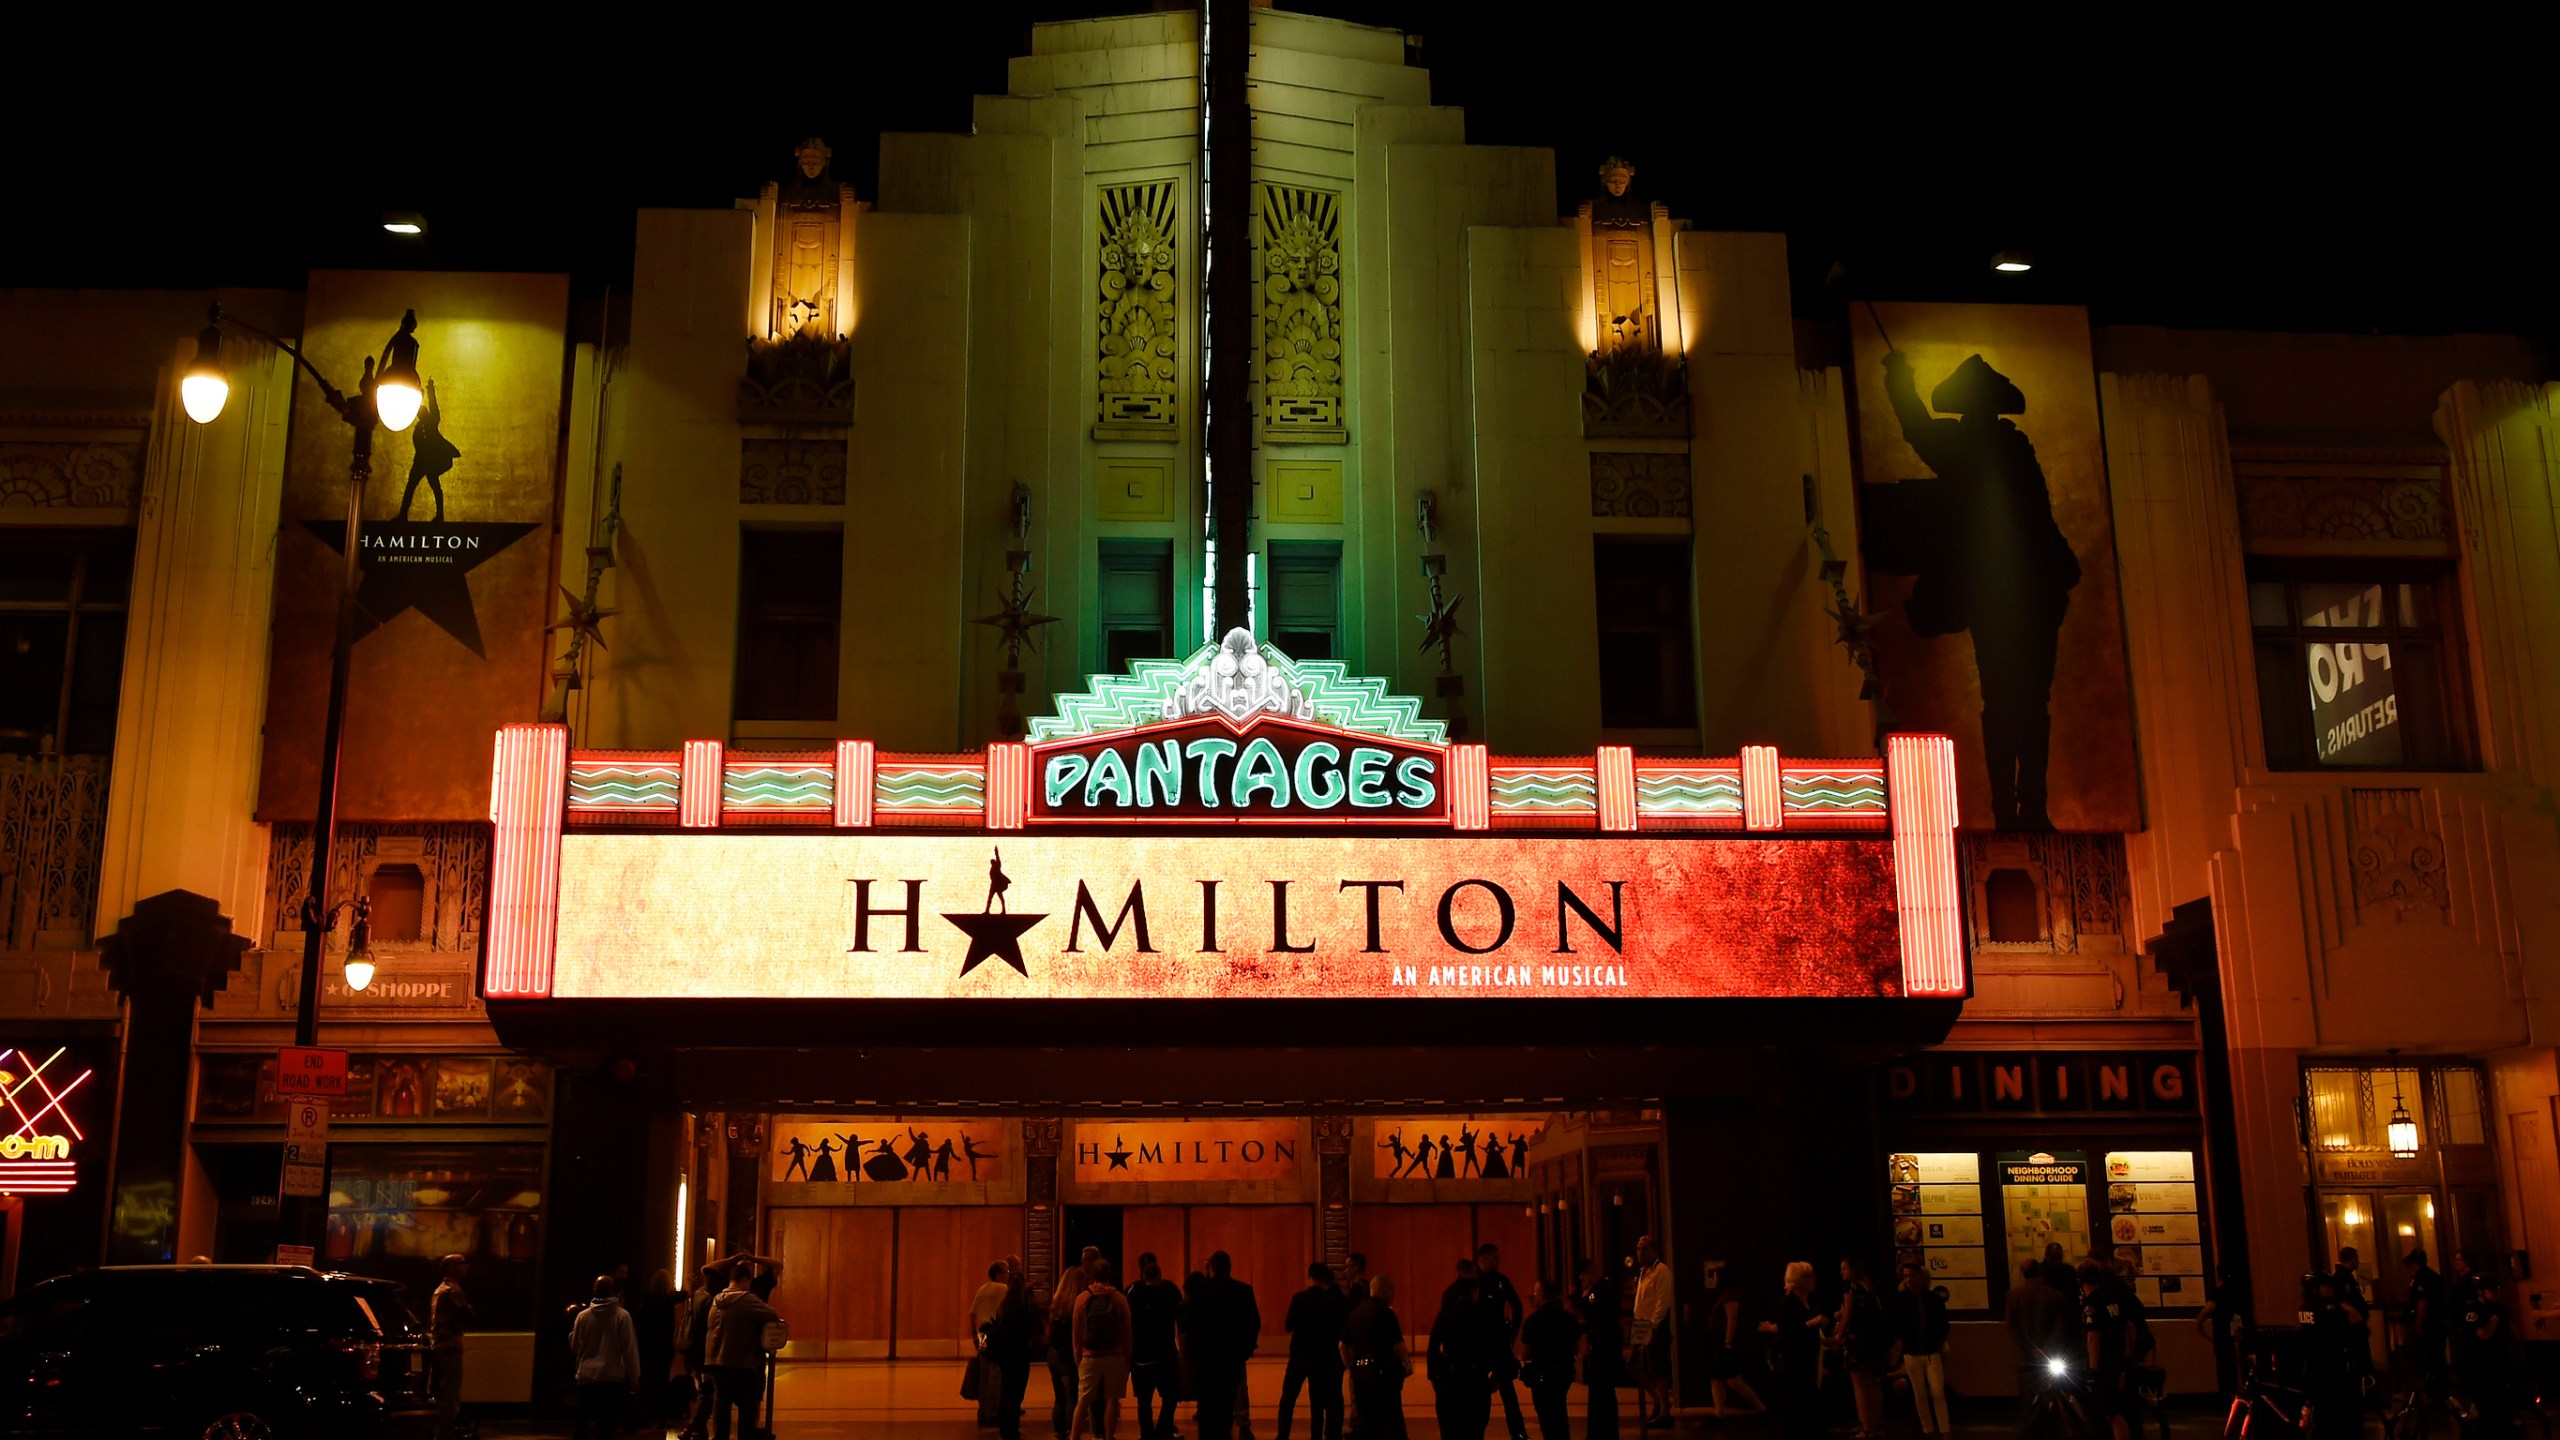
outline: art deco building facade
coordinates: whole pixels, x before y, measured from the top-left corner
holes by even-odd
[[[1201,121],[1224,52],[1190,12],[1044,26],[965,135],[881,135],[879,193],[857,196],[820,143],[735,209],[642,211],[628,303],[572,302],[561,277],[317,273],[304,293],[220,297],[344,373],[412,306],[438,408],[375,461],[338,893],[369,896],[380,979],[324,998],[323,1041],[354,1056],[333,1134],[328,1260],[420,1283],[433,1254],[473,1252],[496,1299],[474,1386],[528,1394],[539,1325],[595,1273],[749,1244],[784,1254],[796,1360],[956,1354],[959,1304],[990,1257],[1227,1250],[1267,1289],[1346,1249],[1417,1281],[1484,1239],[1543,1274],[1668,1239],[1688,1384],[1708,1259],[1767,1289],[1783,1261],[1856,1249],[1925,1262],[1955,1305],[1960,1388],[2009,1389],[1997,1309],[2021,1253],[2120,1254],[2173,1315],[2229,1265],[2277,1317],[2315,1253],[2354,1243],[2388,1294],[2408,1245],[2516,1257],[2556,1245],[2553,778],[2560,572],[2548,356],[2507,337],[2312,337],[2100,327],[2061,307],[1888,304],[1796,317],[1783,236],[1699,229],[1646,199],[1640,138],[1561,216],[1553,154],[1472,144],[1392,32],[1241,6],[1251,146]],[[290,1032],[345,439],[279,353],[236,349],[222,418],[190,425],[175,391],[206,296],[16,292],[0,372],[0,618],[17,637],[0,737],[0,1046],[87,1080],[61,1104],[71,1178],[3,1201],[18,1284],[91,1260],[269,1254],[282,1132],[271,1054]],[[1154,850],[1091,813],[1114,727],[1206,718],[1220,656],[1253,661],[1315,745],[1429,760],[1433,801],[1371,839],[1280,812]],[[1895,735],[1953,740],[1952,996],[1916,967],[1920,799]],[[1141,880],[1164,948],[1262,952],[1131,992],[1069,945],[1123,957]],[[1698,927],[1642,954],[1604,899],[1620,853],[1691,878],[1653,902]],[[1284,869],[1328,844],[1434,890],[1324,889],[1291,930]],[[961,977],[903,978],[886,940],[947,904]],[[1606,939],[1626,988],[1452,975],[1590,959]],[[1406,995],[1369,990],[1384,923],[1436,949]],[[975,950],[1001,874],[1031,965]],[[805,911],[861,931],[822,963],[778,939]],[[1558,901],[1472,861],[1502,845],[1562,875]],[[1717,909],[1709,872],[1769,886],[1755,929]],[[2160,1327],[2182,1388],[2214,1378],[2186,1326]],[[1821,882],[1858,853],[1883,888]]]

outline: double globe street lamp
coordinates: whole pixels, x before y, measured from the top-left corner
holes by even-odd
[[[333,649],[313,831],[314,848],[310,890],[303,907],[304,950],[295,1021],[295,1044],[305,1047],[316,1045],[320,978],[327,934],[334,928],[341,906],[330,901],[338,779],[351,650],[357,628],[363,494],[369,477],[372,442],[377,426],[397,433],[409,429],[420,411],[425,390],[417,369],[416,315],[408,310],[378,357],[368,356],[355,393],[342,393],[308,361],[299,346],[224,313],[217,301],[198,337],[197,354],[180,378],[181,403],[192,421],[208,425],[223,412],[230,386],[220,358],[226,331],[240,331],[276,346],[319,386],[324,403],[353,430],[343,547],[344,566]],[[373,979],[367,899],[357,896],[343,974],[350,990],[364,990]]]

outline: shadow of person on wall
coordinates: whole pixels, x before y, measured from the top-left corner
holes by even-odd
[[[2050,830],[2047,785],[2051,732],[2050,704],[2061,628],[2081,567],[2054,518],[2048,484],[2028,437],[2005,416],[2024,414],[2027,402],[2017,386],[1975,354],[1940,381],[1923,407],[1908,356],[1891,349],[1883,359],[1887,395],[1902,433],[1936,478],[1863,483],[1860,488],[1862,551],[1871,571],[1918,577],[1902,609],[1917,636],[1971,632],[1982,703],[1982,751],[1989,774],[1994,827],[2001,830]]]

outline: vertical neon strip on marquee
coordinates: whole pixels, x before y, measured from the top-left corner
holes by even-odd
[[[688,740],[683,743],[680,791],[679,823],[685,829],[717,828],[720,820],[724,775],[723,745],[717,740]]]
[[[486,923],[483,993],[490,998],[546,997],[550,992],[556,930],[561,841],[568,767],[567,730],[561,725],[522,724],[503,726],[497,735],[491,787],[492,861]]]
[[[1887,773],[1905,989],[1912,996],[1962,996],[1967,986],[1953,838],[1958,819],[1958,793],[1951,739],[1933,735],[1894,735],[1887,739]]]
[[[990,742],[986,752],[986,825],[989,830],[1015,831],[1025,828],[1031,795],[1031,751],[1025,742]]]
[[[1632,747],[1603,745],[1596,750],[1597,801],[1599,828],[1605,832],[1634,831],[1637,827],[1637,800]]]
[[[835,750],[835,779],[834,822],[839,828],[852,829],[868,828],[872,825],[875,799],[876,761],[875,742],[868,740],[838,740]]]
[[[1771,745],[1745,745],[1740,752],[1745,828],[1756,833],[1782,829],[1784,821],[1778,750]]]
[[[1490,781],[1487,746],[1463,743],[1451,745],[1449,765],[1450,813],[1452,828],[1459,831],[1483,831],[1490,827]]]

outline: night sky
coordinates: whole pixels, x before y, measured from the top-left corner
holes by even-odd
[[[2101,323],[2364,332],[2497,331],[2547,339],[2560,322],[2560,290],[2548,228],[2550,111],[2528,108],[2530,77],[2494,62],[2495,35],[2358,34],[2347,11],[2299,34],[2243,36],[2224,12],[1939,6],[1883,22],[1858,10],[1619,3],[1460,5],[1411,0],[1307,0],[1295,7],[1415,32],[1439,102],[1465,107],[1470,140],[1556,150],[1560,215],[1596,188],[1593,167],[1614,151],[1638,164],[1637,188],[1703,228],[1784,230],[1790,237],[1799,315],[1836,313],[1822,277],[1843,260],[1857,293],[1904,298],[2001,298],[2088,303]],[[156,41],[147,56],[104,34],[68,39],[51,52],[72,69],[114,68],[117,84],[66,91],[57,108],[23,85],[0,147],[0,286],[297,287],[309,267],[361,266],[568,271],[582,296],[628,285],[635,207],[723,205],[783,173],[802,134],[828,138],[842,175],[874,194],[880,130],[965,130],[973,92],[999,92],[1034,20],[1126,11],[1125,2],[617,11],[609,35],[529,38],[490,16],[429,12],[376,36],[333,21],[334,59],[312,53],[314,30]],[[393,240],[377,223],[390,207],[426,213],[424,241]],[[2032,276],[1993,277],[1989,255],[2010,246],[2037,253]],[[256,98],[261,64],[302,112]]]

